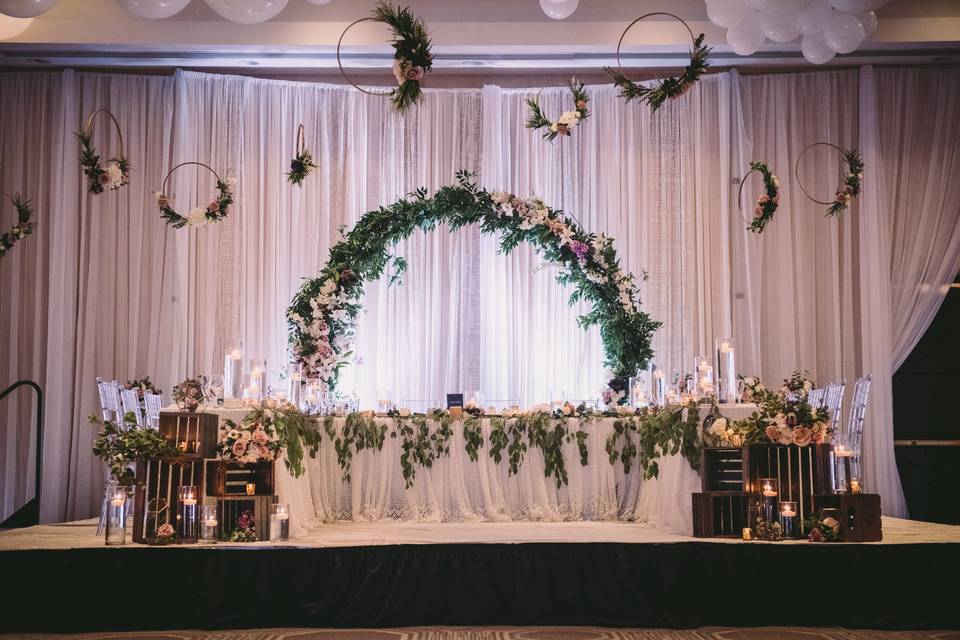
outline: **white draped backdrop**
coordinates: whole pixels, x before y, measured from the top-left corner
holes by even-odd
[[[550,146],[524,127],[524,99],[540,89],[429,90],[421,106],[402,119],[384,101],[338,86],[180,72],[166,77],[66,72],[0,74],[0,191],[24,193],[36,204],[37,233],[17,245],[0,263],[0,382],[32,377],[47,390],[43,520],[85,517],[98,510],[104,467],[89,453],[94,431],[85,421],[96,407],[95,376],[124,380],[149,374],[164,390],[187,375],[216,371],[226,340],[243,335],[247,357],[264,356],[275,371],[286,361],[285,309],[301,279],[319,271],[341,226],[421,185],[431,189],[453,182],[456,170],[470,169],[486,187],[536,195],[576,215],[586,229],[614,236],[626,268],[650,274],[642,289],[644,309],[664,323],[654,339],[659,365],[681,372],[720,335],[734,336],[741,371],[776,380],[799,368],[824,381],[875,375],[866,429],[866,486],[881,493],[887,514],[906,513],[893,455],[891,376],[931,321],[960,263],[960,186],[955,149],[960,148],[960,71],[930,69],[868,69],[752,76],[716,73],[652,117],[644,106],[622,104],[610,86],[590,87],[593,115],[568,139]],[[576,399],[595,395],[604,380],[598,334],[580,331],[552,272],[523,246],[507,258],[496,255],[496,241],[468,228],[452,234],[441,229],[397,247],[411,263],[402,287],[370,284],[356,347],[363,359],[343,380],[368,405],[380,389],[408,399],[433,399],[453,390],[480,389],[490,399],[542,400],[555,388]],[[187,160],[201,160],[238,178],[236,202],[226,221],[201,231],[169,230],[158,215],[153,196],[170,167]],[[793,160],[803,147],[820,139],[862,148],[866,162],[865,192],[840,220],[824,219],[822,206],[806,201],[792,177]],[[125,150],[134,168],[130,186],[119,192],[90,198],[84,191],[73,133],[98,106],[109,106],[124,126]],[[6,431],[0,443],[0,516],[9,513],[31,493],[30,399],[25,393],[0,411]],[[781,207],[762,238],[746,232],[736,205],[736,182],[750,159],[766,159],[783,180]],[[800,166],[806,186],[826,200],[837,186],[838,157],[813,152]],[[300,122],[320,166],[300,190],[283,181]],[[185,210],[213,194],[211,176],[184,167],[171,180],[177,208]],[[545,88],[540,98],[548,113],[560,113],[570,96],[564,89]],[[117,143],[105,120],[97,126],[97,145],[108,154]],[[758,180],[745,188],[745,209],[759,192]],[[8,227],[11,213],[5,205],[0,226]]]

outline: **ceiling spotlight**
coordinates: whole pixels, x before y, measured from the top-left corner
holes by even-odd
[[[539,0],[540,7],[546,15],[554,19],[561,20],[566,18],[573,14],[579,5],[579,0]]]

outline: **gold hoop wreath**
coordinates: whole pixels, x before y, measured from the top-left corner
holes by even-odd
[[[806,197],[816,203],[829,206],[824,214],[829,217],[837,216],[848,208],[853,199],[859,195],[862,186],[863,170],[864,166],[862,157],[857,149],[844,149],[834,144],[827,142],[815,142],[803,149],[796,159],[794,173],[798,185]],[[818,146],[826,146],[838,151],[847,165],[847,170],[842,183],[837,190],[833,201],[824,201],[814,198],[805,188],[799,178],[799,165],[804,154],[809,150]]]
[[[17,222],[10,230],[0,234],[0,258],[5,256],[15,243],[29,235],[33,232],[33,225],[30,221],[33,212],[31,208],[29,200],[25,200],[19,195],[13,195],[5,193],[0,193],[0,198],[5,198],[9,200],[14,207],[17,213]]]
[[[195,161],[187,161],[174,166],[168,173],[163,182],[161,190],[155,194],[162,216],[168,224],[177,229],[184,227],[200,227],[220,221],[227,216],[228,208],[233,202],[233,196],[232,189],[235,183],[234,179],[229,177],[224,180],[207,164]],[[172,202],[166,191],[168,182],[173,172],[179,168],[188,165],[195,165],[205,168],[211,172],[216,179],[217,197],[204,207],[193,207],[185,217],[172,208]]]
[[[656,112],[665,101],[682,96],[705,72],[709,65],[708,59],[711,49],[703,44],[705,37],[703,33],[696,36],[685,21],[674,14],[666,12],[650,12],[637,18],[629,24],[623,32],[617,44],[616,55],[618,68],[614,70],[609,67],[604,68],[620,91],[619,95],[628,103],[638,99],[650,106],[652,112]],[[682,23],[690,35],[692,43],[691,60],[680,76],[661,79],[652,86],[648,87],[630,80],[623,71],[620,55],[623,40],[630,29],[639,22],[649,17],[658,15],[670,17]]]
[[[763,232],[767,224],[772,220],[773,216],[779,205],[779,178],[772,172],[767,164],[761,161],[754,161],[749,164],[749,171],[741,178],[738,194],[738,209],[742,218],[748,223],[747,230],[759,234]],[[753,172],[758,172],[762,178],[764,186],[764,193],[759,196],[753,210],[753,216],[749,220],[743,216],[742,207],[742,192],[747,179]]]
[[[302,187],[303,180],[307,177],[312,169],[318,167],[313,161],[312,153],[306,149],[305,144],[304,126],[302,123],[298,125],[295,155],[290,164],[290,171],[286,174],[288,182]]]
[[[80,163],[87,178],[87,191],[92,194],[100,194],[106,189],[111,191],[116,190],[128,183],[130,168],[130,164],[123,152],[123,137],[121,128],[117,119],[108,108],[102,107],[96,110],[88,117],[86,125],[83,129],[75,133],[80,142],[81,148]],[[105,162],[101,162],[100,156],[92,144],[95,117],[101,113],[106,114],[114,124],[119,142],[119,153],[117,157],[109,159]]]
[[[552,121],[545,116],[537,99],[527,99],[526,103],[531,111],[525,126],[533,130],[546,129],[543,135],[543,139],[551,142],[558,136],[569,136],[574,128],[589,117],[588,103],[590,99],[584,88],[584,84],[573,77],[567,85],[570,89],[574,109],[563,113],[556,122]]]
[[[336,51],[337,62],[341,73],[346,81],[357,90],[368,95],[390,97],[396,111],[403,112],[422,98],[421,81],[426,73],[432,71],[432,62],[431,43],[422,20],[413,15],[408,8],[395,7],[385,2],[377,2],[372,16],[358,19],[346,27],[339,38]],[[366,21],[380,22],[388,25],[393,33],[394,62],[393,71],[398,83],[398,87],[389,91],[375,91],[362,88],[351,80],[344,69],[341,58],[342,39],[353,26]]]

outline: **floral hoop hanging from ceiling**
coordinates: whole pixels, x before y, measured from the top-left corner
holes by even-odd
[[[543,135],[543,140],[552,141],[558,136],[569,136],[574,128],[589,117],[588,105],[589,97],[584,89],[584,84],[573,77],[567,85],[571,91],[574,109],[563,113],[556,122],[551,121],[543,114],[542,109],[537,100],[528,98],[526,102],[531,111],[525,126],[533,130],[546,129]]]
[[[9,230],[0,235],[0,258],[4,257],[13,246],[17,242],[33,232],[33,223],[29,220],[32,216],[33,212],[29,201],[22,198],[19,194],[15,195],[0,193],[0,198],[7,198],[13,206],[17,214],[17,223]]]
[[[420,84],[425,74],[432,70],[432,62],[431,43],[423,21],[412,14],[408,8],[395,7],[387,2],[377,2],[372,16],[356,20],[345,28],[338,41],[336,53],[338,65],[342,75],[348,83],[361,92],[377,96],[389,96],[396,111],[402,112],[421,99],[422,93]],[[340,53],[343,39],[349,29],[364,21],[382,22],[391,28],[393,36],[394,60],[393,71],[398,83],[398,87],[389,91],[374,91],[362,88],[353,82],[346,73],[343,66]]]
[[[334,389],[341,369],[353,355],[350,344],[361,303],[365,281],[378,279],[391,261],[399,271],[405,270],[405,262],[390,256],[390,248],[417,230],[429,231],[444,221],[451,230],[478,223],[482,234],[500,234],[501,253],[509,253],[522,242],[530,243],[545,259],[563,266],[557,282],[575,287],[569,302],[592,302],[592,310],[577,319],[582,328],[599,327],[605,353],[605,365],[619,377],[627,377],[646,366],[652,356],[651,337],[660,324],[639,309],[638,293],[631,274],[622,272],[612,239],[586,232],[564,212],[552,209],[536,198],[522,199],[508,193],[487,191],[477,186],[469,173],[460,172],[457,185],[440,188],[431,198],[423,188],[396,203],[365,213],[350,232],[330,250],[329,259],[318,277],[305,281],[288,309],[289,341],[294,360],[303,367],[304,376],[319,378]]]
[[[162,216],[168,224],[178,229],[185,226],[192,227],[201,227],[207,224],[218,222],[227,216],[228,208],[233,202],[233,196],[232,189],[235,183],[234,179],[229,177],[224,180],[209,166],[200,162],[191,161],[178,164],[169,171],[164,180],[161,191],[154,193]],[[172,202],[167,193],[167,184],[174,171],[186,165],[195,165],[206,168],[215,176],[218,195],[208,204],[204,207],[194,207],[185,217],[172,208]]]
[[[761,161],[750,162],[750,170],[741,178],[738,194],[738,207],[741,211],[742,217],[742,194],[744,185],[748,177],[755,171],[761,174],[764,186],[764,192],[759,197],[753,210],[753,216],[748,222],[747,230],[759,234],[764,231],[766,226],[772,219],[779,205],[779,178],[772,172],[767,164]]]
[[[665,12],[651,12],[638,17],[626,27],[618,42],[616,54],[618,67],[614,70],[608,67],[604,68],[620,91],[619,95],[628,103],[633,100],[638,99],[648,104],[653,112],[657,111],[664,102],[682,95],[707,71],[710,48],[703,44],[706,35],[695,36],[686,22],[674,14]],[[662,79],[648,87],[630,80],[623,71],[620,59],[620,51],[627,32],[636,24],[646,18],[659,15],[667,16],[675,19],[682,23],[690,35],[692,43],[691,60],[680,76]]]
[[[305,146],[304,125],[301,123],[298,128],[295,155],[290,164],[290,170],[286,175],[289,182],[298,186],[302,186],[303,181],[309,174],[312,169],[318,167],[313,161],[312,153]]]
[[[858,196],[861,190],[864,166],[862,157],[857,149],[844,149],[829,142],[817,142],[809,145],[800,152],[795,163],[795,179],[806,197],[817,204],[828,205],[825,215],[829,217],[837,216],[848,208],[854,198]],[[847,165],[847,170],[841,185],[837,190],[833,201],[821,201],[811,196],[800,181],[799,172],[799,165],[804,154],[812,148],[818,146],[826,146],[840,152],[843,160]]]
[[[101,194],[105,189],[116,190],[128,183],[130,168],[130,164],[123,151],[123,136],[119,123],[114,115],[107,108],[101,107],[92,113],[88,118],[86,125],[82,130],[75,133],[80,142],[81,148],[80,163],[87,178],[87,189],[90,194]],[[119,155],[102,163],[98,152],[92,144],[95,117],[101,113],[105,113],[110,118],[114,125],[117,133],[119,145]]]

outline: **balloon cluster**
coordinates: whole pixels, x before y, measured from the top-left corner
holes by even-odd
[[[801,37],[801,51],[808,61],[815,64],[823,64],[829,61],[838,53],[849,53],[857,49],[863,41],[877,29],[878,21],[875,11],[891,0],[706,0],[708,18],[712,23],[727,29],[727,41],[732,50],[739,55],[749,55],[757,51],[767,39],[777,43],[787,43]]]

